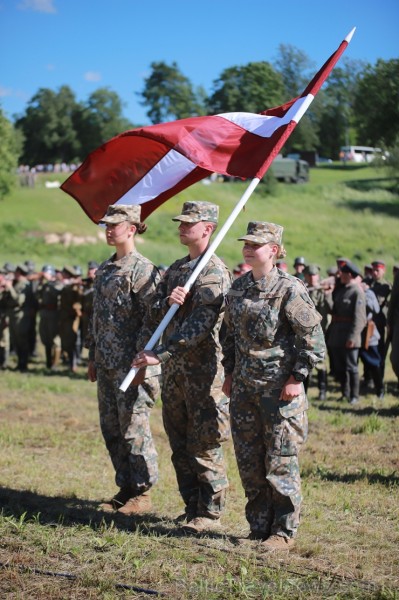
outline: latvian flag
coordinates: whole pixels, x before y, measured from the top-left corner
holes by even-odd
[[[82,164],[62,185],[61,189],[76,199],[88,216],[96,223],[100,221],[110,204],[142,204],[142,221],[164,202],[182,190],[215,172],[244,179],[262,177],[309,106],[336,63],[348,45],[354,33],[354,28],[318,72],[301,95],[281,106],[267,110],[259,114],[237,112],[190,118],[129,130],[113,138],[91,153]]]

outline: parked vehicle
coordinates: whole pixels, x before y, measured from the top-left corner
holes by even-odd
[[[384,161],[386,158],[386,153],[383,152],[381,148],[370,147],[364,146],[342,146],[340,152],[340,159],[344,162],[368,163],[372,162],[376,158],[382,158]]]
[[[301,183],[309,180],[309,164],[307,161],[296,158],[287,158],[277,157],[272,163],[270,168],[275,178],[280,181],[295,183]]]

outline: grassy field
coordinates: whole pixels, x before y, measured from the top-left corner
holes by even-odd
[[[308,262],[317,262],[324,269],[334,264],[337,257],[341,255],[350,257],[361,266],[375,258],[385,258],[390,274],[393,263],[399,260],[397,226],[399,215],[398,195],[393,192],[395,181],[386,177],[384,172],[370,167],[332,165],[311,170],[309,183],[302,185],[277,184],[273,195],[265,194],[265,186],[260,184],[222,243],[218,251],[230,268],[242,260],[241,250],[242,244],[235,240],[245,231],[249,220],[265,220],[279,223],[285,227],[284,243],[288,252],[287,259],[290,264],[297,255],[305,256]],[[58,267],[68,264],[84,264],[91,259],[102,260],[110,255],[109,249],[103,242],[78,246],[46,245],[42,241],[45,233],[66,233],[96,236],[99,229],[88,218],[73,199],[58,189],[45,188],[46,175],[38,177],[35,189],[17,188],[12,195],[0,203],[0,233],[2,241],[0,249],[0,265],[7,260],[16,263],[28,259],[34,260],[40,268],[43,263],[52,262]],[[176,233],[178,226],[169,219],[180,212],[184,200],[203,199],[220,204],[221,224],[227,218],[247,187],[245,182],[228,183],[196,184],[170,200],[148,218],[148,232],[138,238],[140,251],[158,264],[168,264],[182,254]]]
[[[223,529],[218,534],[196,538],[183,535],[175,519],[183,509],[170,460],[170,451],[162,425],[160,402],[153,409],[152,427],[159,456],[160,480],[153,492],[153,513],[136,519],[111,516],[97,510],[98,503],[114,493],[113,471],[99,430],[95,385],[86,381],[84,364],[73,377],[63,367],[49,376],[41,352],[26,375],[9,370],[0,372],[0,597],[9,599],[104,600],[156,597],[203,600],[270,599],[399,600],[399,402],[393,373],[387,363],[387,393],[383,402],[364,390],[358,406],[340,404],[338,386],[330,380],[328,400],[319,403],[315,386],[310,385],[310,436],[301,456],[304,504],[297,544],[289,556],[266,556],[255,543],[240,543],[239,538],[248,532],[244,512],[244,498],[230,441],[226,446],[230,487]],[[250,200],[219,252],[231,267],[241,260],[240,245],[235,240],[251,219],[271,220],[284,225],[289,260],[300,254],[327,267],[342,253],[362,264],[377,256],[386,258],[389,269],[399,258],[397,227],[399,214],[398,198],[393,192],[393,182],[371,168],[345,169],[336,167],[311,170],[311,183],[299,186],[279,185],[273,197],[259,193]],[[41,236],[46,232],[96,235],[97,228],[89,222],[76,203],[60,191],[45,188],[41,179],[34,190],[22,188],[0,204],[1,262],[34,259],[37,263],[52,262],[59,266],[109,256],[109,249],[102,243],[71,248],[45,246]],[[182,254],[175,235],[175,225],[169,221],[186,199],[202,198],[220,203],[223,221],[247,186],[242,183],[197,185],[169,202],[148,219],[149,229],[140,249],[157,263],[167,263]]]
[[[340,404],[335,384],[331,381],[328,400],[318,403],[316,387],[310,387],[310,436],[301,458],[304,498],[303,516],[296,546],[288,556],[270,557],[262,553],[255,543],[239,544],[239,538],[247,533],[244,511],[244,497],[239,480],[231,443],[226,444],[230,487],[223,530],[217,534],[196,538],[184,536],[174,520],[184,508],[177,492],[168,444],[162,426],[159,402],[153,410],[152,423],[160,464],[160,480],[153,492],[153,513],[139,518],[116,517],[97,511],[98,502],[115,492],[112,468],[99,431],[95,387],[85,380],[85,369],[82,365],[78,374],[69,377],[61,367],[59,373],[47,375],[40,356],[25,375],[9,371],[1,373],[0,410],[0,506],[0,590],[2,599],[92,599],[143,598],[153,595],[169,598],[210,600],[215,599],[370,599],[391,600],[399,598],[399,508],[398,504],[399,404],[394,389],[392,372],[388,370],[388,394],[383,402],[365,394],[356,408]]]

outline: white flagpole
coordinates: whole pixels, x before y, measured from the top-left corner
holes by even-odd
[[[212,255],[223,239],[240,212],[250,197],[260,181],[260,178],[254,178],[228,218],[204,254],[183,288],[189,291],[200,273],[206,265]],[[144,350],[152,350],[164,331],[179,308],[179,304],[173,304],[169,309],[167,313],[162,320],[146,345]],[[125,393],[135,376],[138,370],[132,367],[120,386],[119,389]]]

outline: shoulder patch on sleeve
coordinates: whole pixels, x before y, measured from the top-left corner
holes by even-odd
[[[311,328],[318,324],[321,320],[321,316],[316,309],[307,303],[301,296],[297,296],[287,307],[287,316],[302,327]]]

